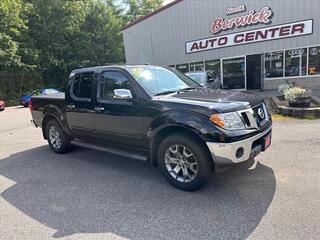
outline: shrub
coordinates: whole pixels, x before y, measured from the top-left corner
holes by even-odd
[[[290,85],[288,84],[283,84],[278,87],[278,91],[282,96],[284,93],[284,91],[290,88]]]
[[[311,97],[311,90],[307,90],[303,88],[299,87],[295,87],[287,89],[284,92],[284,99],[290,102],[295,102],[300,98]]]

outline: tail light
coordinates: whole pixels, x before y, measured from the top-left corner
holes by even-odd
[[[33,111],[32,101],[31,99],[29,102],[29,105],[28,105],[31,113],[32,109]]]

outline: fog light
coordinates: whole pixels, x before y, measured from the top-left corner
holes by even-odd
[[[237,159],[241,158],[244,154],[244,150],[243,147],[239,147],[241,148],[238,148],[235,154],[235,155]]]

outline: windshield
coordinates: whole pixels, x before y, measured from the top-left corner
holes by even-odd
[[[186,88],[201,87],[197,83],[188,77],[174,69],[170,69],[162,67],[150,66],[130,66],[126,68],[140,84],[153,96],[163,93],[170,92],[178,91]]]
[[[188,76],[198,83],[202,85],[205,83],[206,79],[206,73],[204,72],[196,72],[198,73],[194,72],[196,73],[187,73],[186,75]]]
[[[46,89],[43,91],[43,95],[50,95],[60,93],[58,90],[54,89]]]

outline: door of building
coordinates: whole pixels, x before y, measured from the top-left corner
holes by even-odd
[[[256,54],[254,55],[247,55],[246,58],[246,66],[247,84],[247,88],[248,90],[261,89],[262,72],[261,55],[262,54]]]
[[[246,88],[246,58],[245,56],[241,56],[239,57],[225,58],[221,60],[221,68],[222,70],[221,75],[222,81],[222,85],[224,89],[230,89],[245,90]]]

